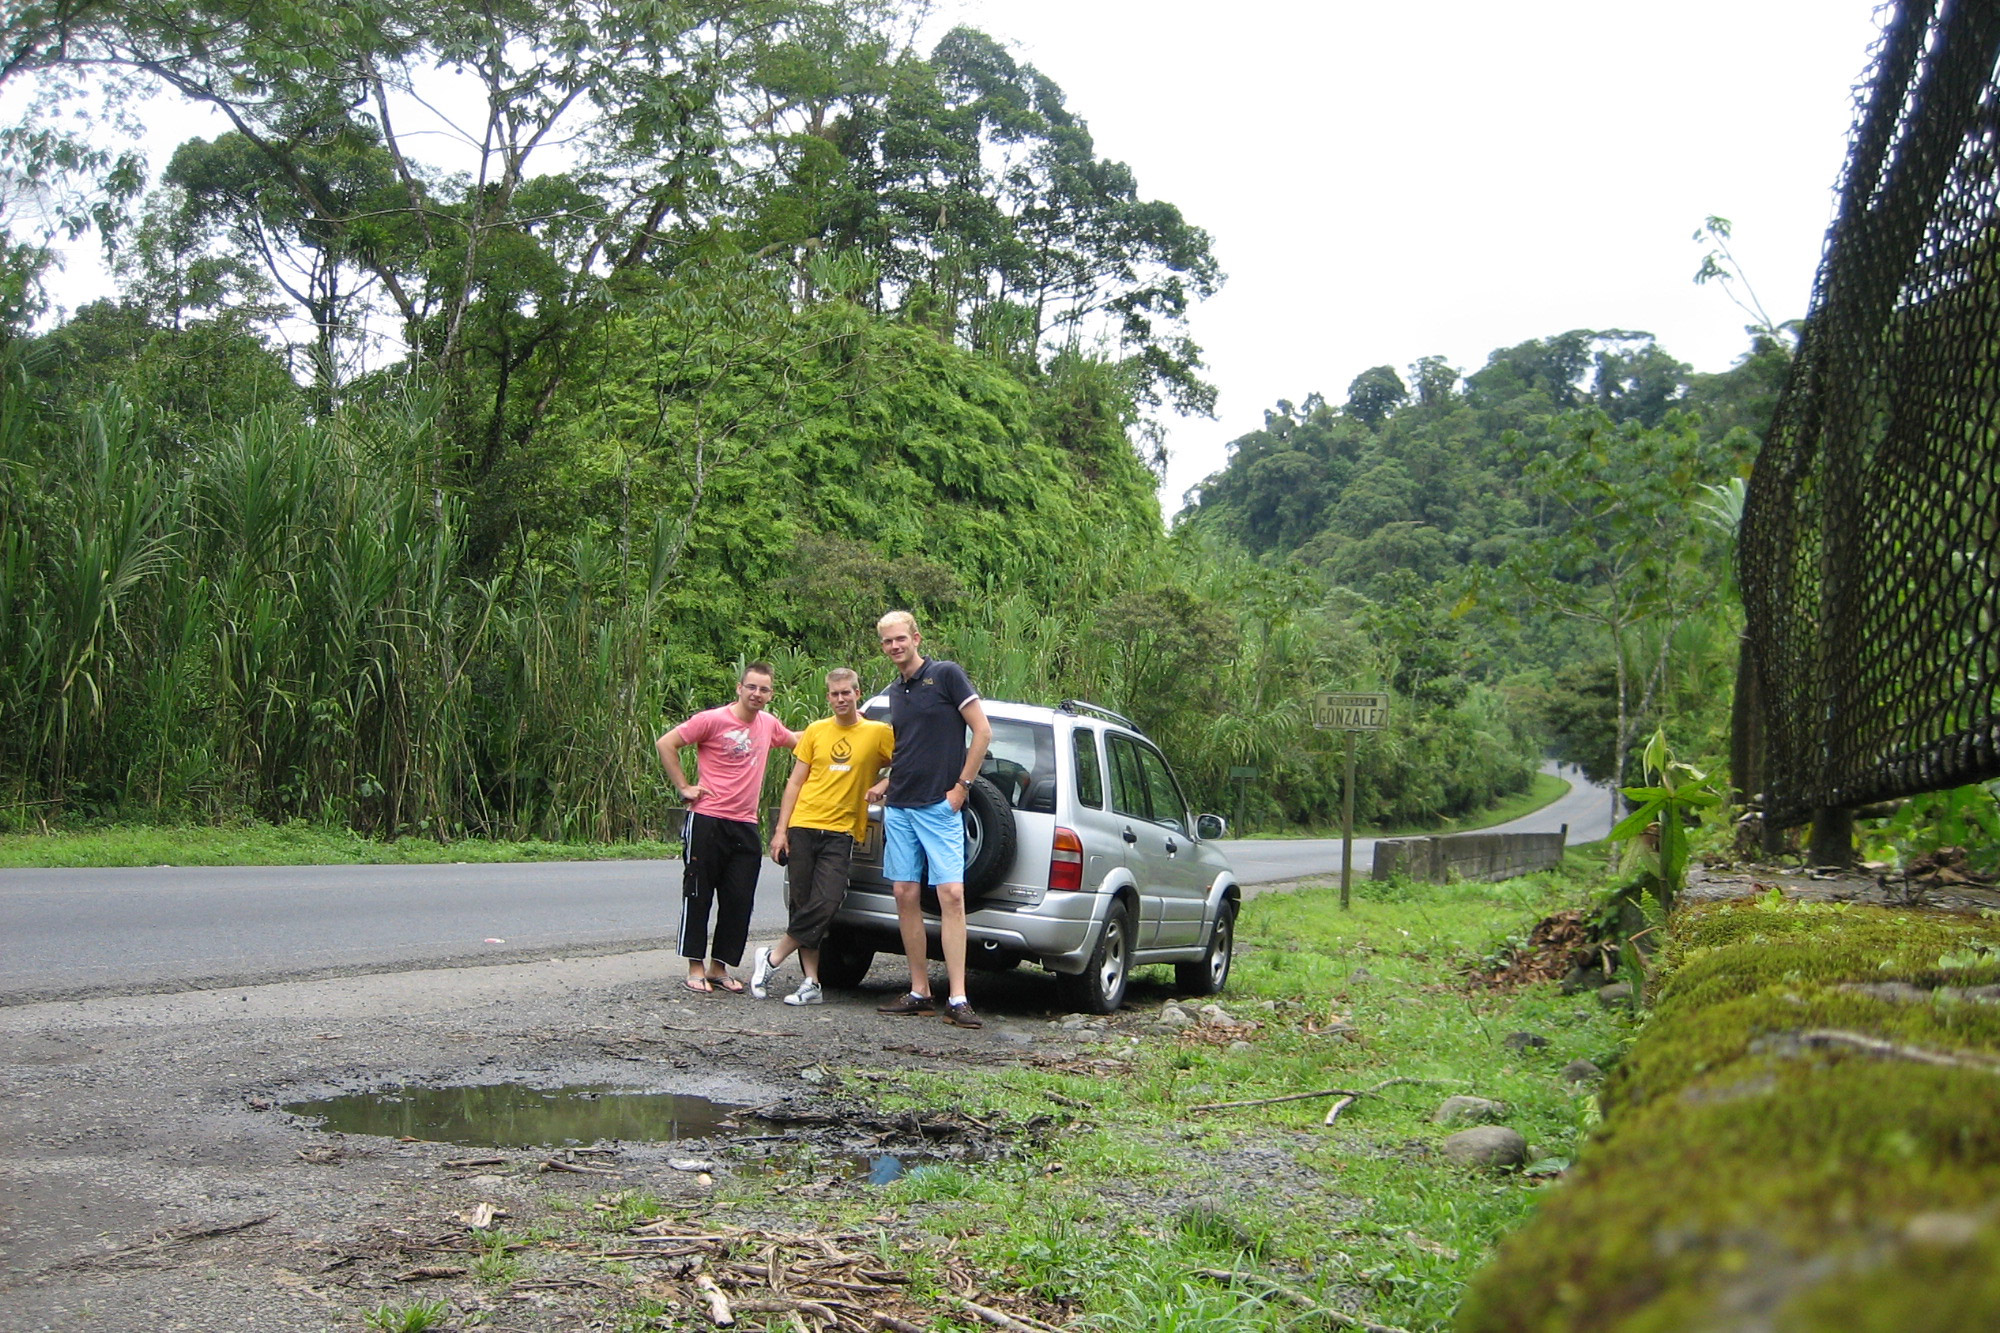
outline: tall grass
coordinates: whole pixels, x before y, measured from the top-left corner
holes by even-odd
[[[0,772],[9,823],[56,814],[182,814],[247,809],[274,820],[303,817],[389,837],[412,833],[609,840],[640,835],[662,824],[664,796],[643,761],[666,676],[651,628],[668,544],[661,531],[636,544],[579,540],[558,562],[479,582],[463,573],[464,515],[454,499],[425,485],[434,424],[422,400],[319,423],[264,411],[182,458],[156,459],[135,408],[113,397],[67,421],[38,414],[18,367],[0,367]]]

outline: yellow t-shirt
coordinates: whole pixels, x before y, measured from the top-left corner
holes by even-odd
[[[793,751],[795,760],[811,768],[788,822],[791,826],[850,833],[860,842],[867,834],[866,792],[892,758],[894,745],[892,728],[884,723],[863,719],[846,728],[831,716],[808,725]]]

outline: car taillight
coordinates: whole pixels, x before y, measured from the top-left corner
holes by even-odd
[[[1059,827],[1054,830],[1053,847],[1049,868],[1048,881],[1050,890],[1076,891],[1082,889],[1084,862],[1083,847],[1079,836],[1069,828]]]

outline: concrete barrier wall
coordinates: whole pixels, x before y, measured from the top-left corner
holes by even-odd
[[[1422,882],[1444,883],[1453,880],[1498,880],[1526,874],[1558,865],[1564,853],[1568,825],[1555,833],[1474,833],[1406,839],[1381,839],[1375,844],[1372,878],[1382,880],[1398,874]]]

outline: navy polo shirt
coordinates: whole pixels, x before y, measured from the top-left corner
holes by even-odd
[[[925,659],[910,677],[899,677],[886,688],[896,747],[885,805],[901,807],[925,807],[941,802],[961,776],[966,752],[966,724],[959,710],[964,703],[979,698],[962,669],[954,662]]]

